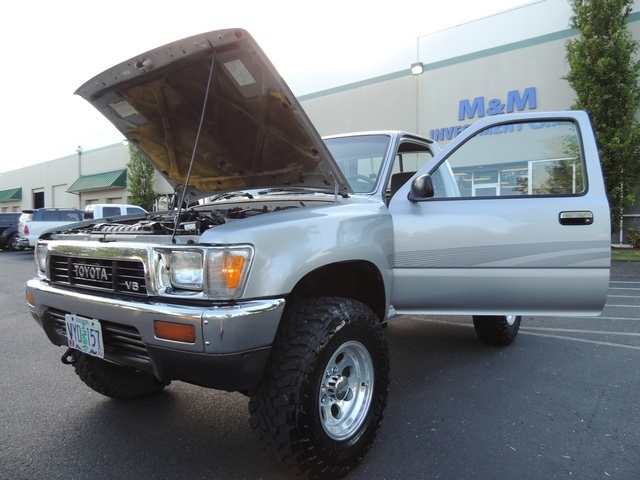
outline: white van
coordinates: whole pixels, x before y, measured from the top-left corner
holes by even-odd
[[[85,219],[96,219],[122,215],[141,214],[145,214],[148,212],[139,206],[126,204],[90,204],[85,207],[85,211],[84,213]]]

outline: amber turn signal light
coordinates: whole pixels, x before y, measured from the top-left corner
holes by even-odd
[[[233,289],[237,288],[242,274],[245,262],[245,257],[241,256],[230,256],[225,259],[223,265],[223,273],[225,277],[228,288]]]
[[[154,321],[154,333],[157,338],[188,343],[195,343],[195,327],[191,325],[180,324],[160,321]]]

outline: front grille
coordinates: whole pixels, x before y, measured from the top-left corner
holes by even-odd
[[[101,259],[71,257],[52,255],[49,262],[51,279],[53,283],[89,289],[122,293],[133,295],[147,295],[147,289],[143,262],[132,260],[123,260]]]
[[[108,359],[118,360],[125,363],[141,364],[150,363],[150,358],[148,352],[140,334],[136,328],[126,325],[112,323],[107,321],[99,320],[102,329],[105,352],[105,357]],[[56,334],[62,337],[66,338],[65,313],[61,311],[53,309],[48,309],[45,319],[49,318],[53,324]]]

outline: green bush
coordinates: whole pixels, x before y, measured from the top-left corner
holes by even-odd
[[[630,244],[635,248],[640,248],[640,228],[636,227],[632,227],[627,230],[627,238]]]

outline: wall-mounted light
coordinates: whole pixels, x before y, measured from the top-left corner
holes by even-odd
[[[416,62],[411,65],[411,73],[414,75],[418,75],[423,73],[424,71],[424,66],[422,62]]]

